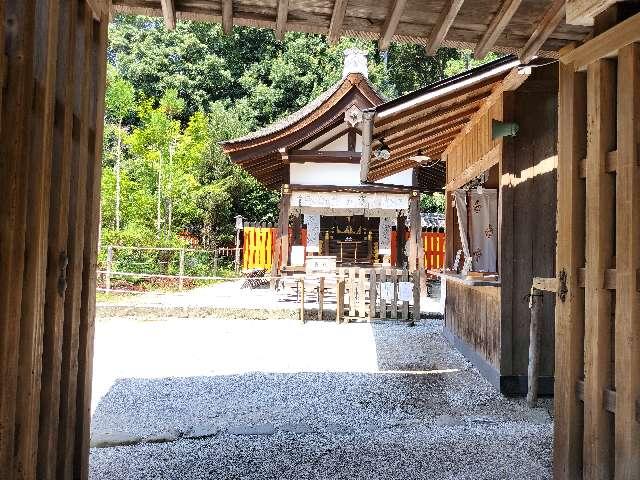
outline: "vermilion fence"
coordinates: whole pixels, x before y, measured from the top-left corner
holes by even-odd
[[[272,265],[272,261],[274,254],[275,243],[274,240],[277,234],[277,228],[261,225],[245,225],[243,228],[243,270],[260,269],[270,269]],[[301,243],[305,247],[307,237],[306,228],[301,228]],[[292,229],[289,227],[289,245],[292,245]]]
[[[252,226],[244,226],[243,248],[243,270],[260,269],[271,269],[274,247],[274,241],[277,229],[272,227],[256,225]],[[423,231],[423,237],[425,261],[425,269],[435,269],[440,268],[444,265],[445,253],[445,244],[446,234],[442,232]],[[396,256],[397,250],[397,233],[392,230],[391,241],[391,265],[398,265]],[[306,229],[303,228],[301,232],[302,245],[306,245]],[[291,243],[292,232],[289,228],[290,246]],[[406,235],[407,241],[409,236],[408,231]]]
[[[442,268],[444,266],[445,258],[445,246],[446,234],[442,232],[422,231],[425,260],[424,262],[426,270]],[[397,267],[397,233],[394,229],[391,234],[391,264]],[[409,232],[406,232],[405,237],[405,242],[409,240]]]

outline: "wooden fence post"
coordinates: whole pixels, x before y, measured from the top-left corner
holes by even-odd
[[[318,294],[318,320],[323,320],[324,292],[325,280],[324,276],[319,277]]]
[[[179,290],[182,291],[183,289],[184,263],[185,253],[184,249],[181,249],[179,253]]]
[[[111,287],[111,276],[113,257],[113,246],[109,245],[107,248],[107,260],[106,264],[105,285],[106,291],[110,293]]]
[[[299,315],[300,319],[303,324],[305,323],[305,285],[304,278],[302,278],[302,279],[298,281],[299,285],[300,308]]]
[[[213,271],[214,276],[218,276],[218,247],[214,248]]]
[[[542,312],[542,292],[533,286],[530,292],[529,309],[530,307],[530,327],[529,350],[528,379],[527,403],[530,408],[536,407],[538,395],[538,384],[540,357],[540,323]]]
[[[344,314],[344,304],[345,286],[345,282],[344,278],[342,278],[337,280],[336,305],[336,323],[342,323]]]

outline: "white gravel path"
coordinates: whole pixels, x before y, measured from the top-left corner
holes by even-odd
[[[440,334],[441,321],[427,320],[416,326],[355,324],[341,326],[326,322],[264,321],[195,319],[168,319],[152,323],[123,318],[97,322],[95,378],[99,401],[93,417],[93,439],[110,434],[143,442],[135,445],[91,449],[91,479],[361,479],[551,479],[552,423],[548,399],[539,410],[529,410],[523,400],[506,399],[496,392],[460,354],[450,348]],[[175,441],[145,443],[144,438],[167,434]]]

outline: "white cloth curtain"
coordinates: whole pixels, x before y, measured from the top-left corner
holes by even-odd
[[[465,258],[470,258],[471,252],[469,242],[467,212],[467,192],[463,190],[455,190],[454,195],[455,203],[460,234],[463,252]]]
[[[320,215],[308,214],[304,213],[304,222],[307,227],[307,252],[319,253],[320,226]]]
[[[497,228],[497,190],[493,189],[483,189],[481,193],[476,190],[469,191],[470,224],[471,238],[471,254],[473,258],[473,270],[481,272],[497,272],[497,249],[498,245],[497,240],[498,235]]]
[[[391,255],[391,236],[392,228],[396,223],[396,218],[392,217],[380,217],[379,230],[379,255]]]

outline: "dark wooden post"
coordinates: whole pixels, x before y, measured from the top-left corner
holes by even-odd
[[[542,292],[533,286],[530,292],[530,299],[529,303],[530,311],[530,327],[529,350],[528,379],[527,403],[530,408],[536,407],[538,395],[538,383],[540,360],[540,325],[542,314]]]
[[[402,268],[404,264],[406,256],[405,253],[406,217],[404,215],[400,214],[397,219],[396,236],[396,263],[395,267]]]
[[[288,239],[289,215],[291,199],[291,194],[288,185],[283,185],[279,211],[278,230],[276,240],[276,245],[272,267],[271,289],[275,289],[276,283],[276,278],[279,274],[279,269],[280,265],[285,266],[288,264],[288,251],[289,253]]]
[[[409,209],[410,221],[409,272],[413,274],[414,285],[413,294],[413,316],[415,322],[420,319],[420,301],[421,287],[424,270],[424,253],[420,209],[420,195],[418,191],[413,191],[411,195]]]

